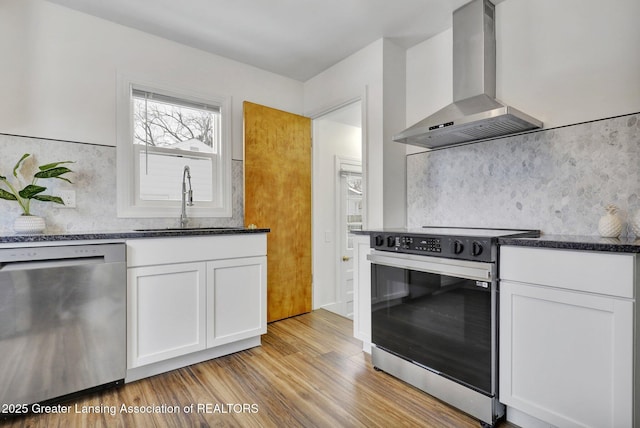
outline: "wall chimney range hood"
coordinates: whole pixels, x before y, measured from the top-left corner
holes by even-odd
[[[453,96],[454,102],[398,134],[393,137],[394,141],[433,149],[518,133],[542,127],[542,122],[526,114],[495,99],[496,83],[496,52],[494,16],[496,7],[488,0],[474,0],[453,12]]]

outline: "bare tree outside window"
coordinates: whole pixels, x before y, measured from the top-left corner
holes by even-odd
[[[192,151],[217,153],[217,135],[219,116],[218,111],[212,111],[158,101],[134,96],[134,143],[156,147],[173,148]]]

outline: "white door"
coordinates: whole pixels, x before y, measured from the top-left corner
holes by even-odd
[[[338,171],[336,195],[339,199],[336,204],[337,211],[336,225],[337,229],[335,232],[337,247],[336,253],[338,257],[337,263],[338,307],[341,315],[353,319],[354,269],[353,255],[354,249],[353,236],[350,232],[362,230],[362,206],[363,202],[361,165],[361,161],[336,157],[336,171]]]

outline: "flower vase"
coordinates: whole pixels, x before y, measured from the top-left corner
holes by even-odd
[[[31,234],[42,233],[46,227],[45,223],[44,218],[38,216],[30,215],[25,215],[23,214],[16,218],[13,227],[15,232],[19,234]]]

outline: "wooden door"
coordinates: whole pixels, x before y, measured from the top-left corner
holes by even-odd
[[[244,210],[245,226],[253,224],[271,229],[267,239],[267,321],[271,322],[311,311],[311,150],[311,120],[305,117],[244,101]]]

